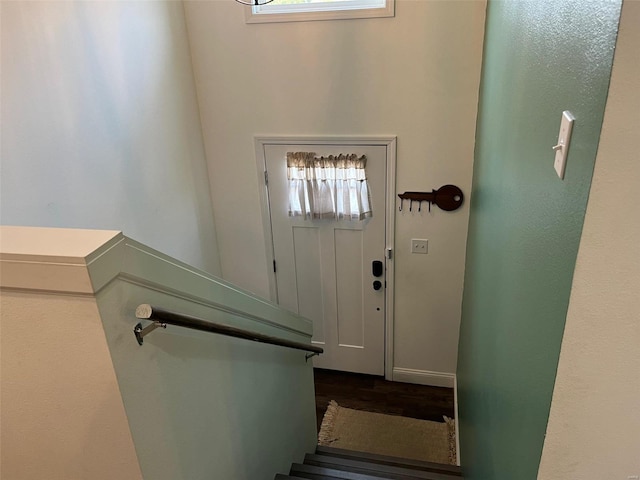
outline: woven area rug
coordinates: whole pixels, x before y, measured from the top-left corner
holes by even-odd
[[[456,456],[455,421],[446,417],[443,423],[350,409],[341,407],[332,399],[324,416],[318,438],[318,445],[431,462],[456,465]]]

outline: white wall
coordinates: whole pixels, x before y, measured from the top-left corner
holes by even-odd
[[[1,211],[2,224],[113,229],[122,230],[133,237],[190,264],[213,273],[220,273],[203,143],[183,9],[181,2],[110,2],[19,1],[1,3],[2,81]]]
[[[186,0],[185,6],[205,140],[223,277],[267,298],[269,293],[253,139],[254,135],[398,135],[397,194],[407,190],[430,191],[450,182],[459,185],[466,194],[470,194],[476,113],[483,38],[485,1],[458,1],[454,2],[397,0],[396,18],[246,25],[243,8],[235,2],[198,2]],[[449,214],[436,208],[430,212],[397,214],[396,229],[395,367],[455,373],[468,213],[468,203],[460,210]],[[410,238],[429,238],[429,255],[410,255]]]
[[[82,479],[106,480],[115,478],[143,479],[96,303],[93,298],[30,292],[2,291],[0,297],[2,316],[2,426],[0,440],[2,444],[1,473],[4,480],[33,480],[45,478],[53,480]]]
[[[640,202],[640,167],[638,163],[640,116],[640,103],[638,50],[640,46],[640,3],[626,0],[623,5],[618,41],[614,61],[610,89],[576,268],[546,437],[538,478],[542,480],[587,479],[625,479],[640,475],[640,330],[638,299],[640,290],[640,217],[634,209]]]

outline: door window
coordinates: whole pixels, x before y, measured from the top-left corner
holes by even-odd
[[[315,153],[307,152],[287,152],[287,175],[289,195],[289,216],[301,216],[307,219],[324,219],[328,218],[352,220],[363,220],[372,215],[369,187],[366,176],[366,157],[353,154],[322,157],[316,157]]]

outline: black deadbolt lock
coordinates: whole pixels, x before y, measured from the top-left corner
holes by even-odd
[[[373,289],[377,291],[381,289],[382,285],[383,284],[379,281],[377,280],[373,282]]]
[[[382,261],[376,260],[372,262],[372,273],[374,277],[379,277],[383,275],[383,265]]]

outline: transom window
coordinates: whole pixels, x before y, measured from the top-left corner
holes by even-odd
[[[247,7],[246,23],[256,23],[302,21],[360,18],[389,17],[394,16],[394,0],[275,0],[270,3]]]

